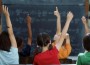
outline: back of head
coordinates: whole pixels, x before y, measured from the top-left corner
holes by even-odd
[[[63,47],[66,43],[66,39],[65,38],[62,45]]]
[[[40,33],[37,37],[37,45],[41,47],[47,46],[50,42],[50,36],[46,33]]]
[[[20,53],[22,51],[23,47],[23,42],[22,38],[18,37],[16,37],[17,46]]]
[[[37,54],[42,52],[42,47],[43,47],[47,46],[50,42],[50,38],[48,34],[46,33],[40,33],[39,35],[38,33],[37,40],[37,44],[38,46],[36,50],[35,51],[34,57],[36,54],[37,56]],[[48,48],[48,50],[51,50],[52,49],[52,45],[50,44]]]
[[[90,32],[88,35],[87,33],[83,39],[83,44],[84,48],[88,51],[90,51]]]
[[[0,50],[7,51],[9,52],[11,47],[11,44],[8,32],[5,32],[5,31],[1,33],[0,36]]]
[[[16,37],[17,46],[18,48],[22,46],[23,43],[22,38]]]

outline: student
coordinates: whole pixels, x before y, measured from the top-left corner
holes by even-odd
[[[28,35],[27,44],[22,43],[24,42],[22,38],[18,37],[16,37],[17,45],[19,53],[20,60],[19,58],[20,65],[21,64],[28,64],[28,60],[30,55],[31,47],[32,40],[32,36],[31,23],[31,18],[28,14],[26,18],[27,29]]]
[[[31,17],[28,15],[27,14],[26,21],[27,27],[28,37],[27,44],[25,44],[24,48],[22,47],[23,45],[23,41],[21,39],[21,42],[22,44],[18,46],[21,48],[23,48],[19,53],[20,55],[25,56],[30,56],[31,45],[32,41],[32,36],[31,23]],[[17,40],[17,42],[20,41],[20,40]]]
[[[10,18],[10,15],[8,11],[8,7],[7,7],[3,5],[2,8],[4,14],[6,18],[7,30],[9,32],[2,32],[0,36],[0,65],[6,65],[15,64],[19,64],[19,59],[17,45],[16,40],[14,35],[12,26]]]
[[[51,41],[49,35],[46,33],[40,33],[37,37],[37,44],[40,50],[37,50],[38,53],[37,54],[34,59],[34,60],[33,64],[36,65],[45,65],[56,64],[60,65],[60,63],[57,56],[58,56],[58,52],[61,47],[62,44],[65,37],[65,35],[68,29],[70,23],[73,17],[73,15],[70,11],[67,15],[67,20],[63,30],[62,29],[61,37],[59,39],[55,40],[56,45],[55,46],[54,48],[49,48],[51,45]],[[59,14],[57,13],[56,13],[57,15]],[[57,7],[56,8],[57,10]]]
[[[67,33],[63,43],[59,51],[58,58],[61,59],[66,59],[69,55],[71,52],[71,48],[70,41],[69,34]],[[54,39],[55,41],[55,37],[57,40],[57,35],[59,35],[60,37],[61,33],[61,17],[58,10],[57,8],[54,14],[57,18],[57,28],[56,33]],[[54,42],[53,44],[55,44]],[[57,15],[57,13],[58,13],[58,14]]]
[[[82,20],[82,21],[84,25],[85,29],[85,33],[86,33],[83,39],[83,46],[86,51],[87,52],[81,53],[79,53],[77,63],[75,64],[80,65],[90,65],[90,35],[88,26],[86,22],[86,19],[83,15]]]

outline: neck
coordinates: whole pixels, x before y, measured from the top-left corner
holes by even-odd
[[[42,53],[43,52],[44,52],[48,50],[48,46],[47,46],[43,47]]]

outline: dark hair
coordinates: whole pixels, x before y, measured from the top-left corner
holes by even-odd
[[[40,33],[37,37],[37,45],[41,47],[49,45],[47,44],[50,43],[50,38],[48,34],[46,33]]]
[[[84,48],[88,51],[90,51],[90,34],[86,34],[84,38],[83,39],[83,44]]]
[[[0,36],[0,50],[7,51],[9,52],[11,47],[11,44],[8,32],[5,32],[5,31],[1,33]]]
[[[65,38],[62,45],[63,47],[66,43],[66,39]]]
[[[50,37],[47,33],[43,32],[45,33],[40,33],[37,37],[37,44],[38,46],[35,52],[35,55],[41,52],[42,52],[42,47],[47,46],[50,42]],[[48,50],[51,50],[53,48],[51,44],[50,43]]]
[[[17,47],[19,48],[23,43],[22,38],[18,37],[16,37]]]

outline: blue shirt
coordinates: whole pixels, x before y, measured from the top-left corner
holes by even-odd
[[[18,49],[13,47],[11,47],[10,52],[0,50],[0,65],[6,65],[15,64],[19,64],[19,60]]]
[[[31,46],[27,44],[26,44],[22,51],[18,53],[22,56],[30,56],[30,54]]]

